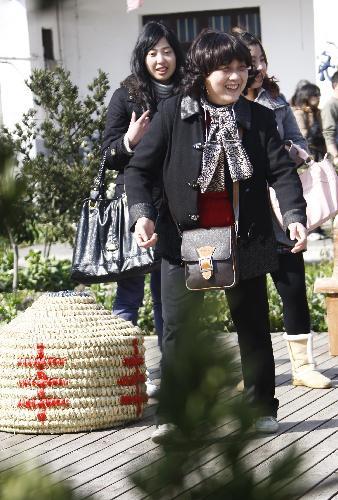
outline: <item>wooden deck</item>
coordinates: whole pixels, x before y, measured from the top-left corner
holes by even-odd
[[[40,468],[54,480],[69,479],[75,490],[94,500],[106,500],[115,498],[133,500],[144,498],[127,477],[130,472],[144,467],[160,457],[160,448],[151,441],[150,437],[153,430],[154,405],[149,404],[142,420],[124,427],[97,432],[46,436],[0,433],[1,446],[0,465],[1,470],[12,468],[15,464],[25,465],[28,469]],[[315,335],[315,356],[319,369],[333,380],[336,387],[328,390],[314,390],[290,385],[290,365],[285,344],[280,334],[273,334],[273,341],[276,363],[277,396],[280,401],[279,415],[280,429],[279,434],[258,438],[252,441],[246,455],[250,467],[254,467],[261,478],[267,475],[272,460],[281,455],[295,442],[305,457],[301,470],[301,475],[307,490],[302,498],[317,500],[338,498],[338,416],[337,388],[338,374],[338,357],[330,357],[328,351],[327,334]],[[158,370],[159,352],[156,345],[156,338],[146,338],[147,352],[147,362],[152,378],[156,379],[159,374]],[[212,475],[218,472],[217,457],[207,456],[206,467]],[[193,471],[188,484],[193,488],[194,478]]]

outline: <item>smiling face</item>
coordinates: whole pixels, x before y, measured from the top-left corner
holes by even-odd
[[[267,66],[265,58],[260,46],[258,44],[249,46],[252,59],[252,64],[253,68],[259,71],[253,82],[250,87],[252,89],[260,89],[262,86],[264,77],[266,76],[267,70]]]
[[[155,46],[150,49],[146,56],[145,63],[148,71],[152,78],[162,83],[164,83],[169,80],[173,75],[175,71],[176,67],[176,58],[175,53],[165,37],[164,37],[159,40]]]
[[[208,99],[212,104],[223,105],[231,104],[237,101],[244,89],[248,78],[248,68],[245,63],[234,59],[231,63],[220,67],[209,74],[205,80],[205,85]]]

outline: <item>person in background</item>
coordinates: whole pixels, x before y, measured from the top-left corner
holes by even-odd
[[[321,113],[319,107],[320,95],[320,91],[319,87],[310,83],[305,85],[299,90],[295,99],[295,106],[293,109],[295,117],[302,133],[307,140],[310,154],[316,162],[323,159],[326,153],[326,147],[323,133]],[[315,241],[321,239],[325,239],[325,233],[321,227],[316,227],[308,236],[309,241]]]
[[[295,91],[290,100],[290,104],[293,108],[295,105],[295,101],[298,93],[301,88],[310,83],[311,82],[305,79],[301,79],[297,84],[295,90]]]
[[[178,92],[184,66],[184,56],[179,42],[175,34],[162,23],[150,21],[144,27],[139,36],[131,57],[131,66],[132,74],[122,81],[120,87],[114,93],[110,101],[107,114],[102,153],[107,151],[106,168],[118,171],[116,182],[115,195],[120,196],[124,191],[124,171],[133,155],[135,148],[149,128],[149,124],[157,108],[158,103]],[[138,319],[139,308],[143,305],[145,276],[118,280],[115,300],[113,306],[113,313],[136,324]],[[163,326],[161,296],[161,276],[159,268],[151,273],[150,283],[153,305],[155,329],[157,334],[159,347],[162,348],[162,338]],[[162,189],[159,177],[154,184],[152,195],[154,204],[158,210],[161,201]],[[147,381],[148,395],[153,397],[156,387]]]
[[[307,143],[302,134],[298,126],[291,108],[284,96],[280,91],[279,87],[274,77],[269,77],[267,73],[267,66],[268,64],[266,54],[262,45],[258,39],[248,32],[237,33],[237,37],[249,48],[252,58],[252,70],[248,80],[248,84],[245,93],[246,98],[260,104],[273,110],[277,124],[278,131],[283,141],[291,141],[303,149],[308,150]],[[294,156],[293,160],[296,160],[296,156]]]
[[[292,367],[293,384],[316,388],[326,388],[331,387],[331,381],[315,369],[312,353],[312,338],[310,316],[306,292],[305,269],[303,256],[302,252],[296,253],[292,251],[294,243],[288,234],[283,231],[275,217],[273,215],[273,225],[277,243],[279,269],[270,273],[283,304],[283,319],[286,332],[284,338],[286,339]],[[303,149],[307,149],[306,142],[301,133],[289,105],[280,91],[275,79],[268,76],[267,71],[268,62],[266,54],[260,41],[250,33],[244,32],[237,35],[240,40],[250,49],[253,70],[246,89],[246,98],[271,109],[274,113],[280,138],[285,142],[291,140]],[[291,164],[289,168],[296,168]]]
[[[297,93],[295,100],[295,104],[293,111],[302,135],[307,139],[309,150],[315,161],[320,161],[325,156],[326,150],[325,142],[323,134],[322,125],[321,112],[319,108],[320,96],[320,91],[319,87],[311,83],[303,86]]]
[[[331,84],[332,82],[333,93],[332,97],[328,100],[322,109],[321,114],[322,118],[323,132],[327,150],[331,157],[335,167],[338,168],[338,70],[332,75]]]
[[[250,396],[253,406],[260,408],[262,416],[256,422],[256,429],[263,432],[276,432],[278,428],[277,415],[278,401],[275,397],[275,370],[269,326],[266,273],[276,270],[278,263],[267,189],[267,182],[274,187],[282,208],[285,231],[289,231],[293,242],[293,252],[302,251],[306,245],[306,213],[300,180],[282,143],[271,111],[240,96],[246,86],[251,59],[250,52],[240,40],[228,34],[206,29],[194,40],[188,54],[183,94],[162,102],[148,132],[138,146],[126,170],[125,181],[130,213],[136,240],[141,247],[153,246],[157,239],[155,228],[156,211],[152,203],[151,188],[162,165],[165,202],[161,207],[157,231],[162,249],[162,299],[164,323],[163,344],[163,378],[174,362],[180,341],[192,325],[197,331],[203,308],[204,292],[188,290],[185,283],[185,272],[182,262],[180,232],[191,229],[230,226],[233,222],[232,200],[233,183],[239,181],[239,284],[225,292],[239,340],[245,388]],[[152,437],[155,442],[160,442],[174,429],[159,401],[158,426]]]

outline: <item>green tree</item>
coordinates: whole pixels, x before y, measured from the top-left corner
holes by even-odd
[[[1,131],[0,132],[0,236],[5,237],[10,243],[13,254],[12,290],[16,290],[18,282],[18,243],[33,240],[32,226],[28,215],[30,205],[25,203],[25,183],[14,159],[14,143],[11,136]]]
[[[73,492],[70,484],[66,482],[60,482],[53,484],[51,480],[40,472],[36,470],[28,471],[18,467],[5,471],[0,471],[0,500],[81,500],[83,496]]]
[[[101,71],[88,87],[88,94],[81,99],[78,87],[71,82],[70,73],[61,67],[51,70],[34,70],[27,84],[33,95],[36,108],[25,113],[21,122],[17,124],[12,132],[5,128],[2,133],[11,141],[20,166],[20,176],[26,185],[25,200],[26,222],[42,234],[45,242],[45,256],[48,256],[50,244],[56,240],[73,242],[75,228],[74,223],[78,218],[82,200],[88,195],[91,183],[98,169],[106,112],[104,101],[109,88],[106,74]]]

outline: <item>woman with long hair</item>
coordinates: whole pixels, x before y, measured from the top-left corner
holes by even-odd
[[[162,250],[162,301],[164,322],[162,362],[164,380],[179,350],[179,341],[186,335],[190,325],[198,330],[204,295],[203,291],[190,291],[186,286],[181,251],[181,232],[195,228],[225,227],[233,224],[232,197],[234,182],[239,182],[239,227],[238,231],[239,283],[225,292],[238,336],[243,369],[244,383],[253,405],[261,410],[261,416],[256,422],[257,431],[274,432],[278,429],[277,415],[278,401],[275,397],[275,371],[269,324],[266,284],[266,273],[274,271],[278,265],[276,248],[266,186],[267,182],[275,188],[281,207],[285,229],[294,241],[293,253],[304,249],[306,244],[305,207],[300,180],[283,146],[271,111],[241,97],[247,81],[252,56],[246,46],[232,35],[206,29],[195,39],[189,51],[182,95],[175,96],[161,103],[149,129],[130,160],[125,176],[126,190],[136,240],[141,247],[152,247],[158,238],[155,229],[156,210],[153,206],[151,190],[160,168],[162,172],[165,200],[161,207],[157,230]],[[152,438],[157,442],[165,438],[177,422],[170,422],[160,400],[158,426]],[[178,391],[182,380],[169,386]]]
[[[248,79],[248,83],[244,93],[247,99],[257,102],[265,106],[274,111],[277,127],[282,140],[287,141],[291,141],[307,151],[307,144],[298,126],[291,108],[281,91],[275,77],[270,77],[267,72],[268,62],[265,50],[258,38],[247,32],[240,32],[236,31],[236,36],[249,48],[252,59],[252,68]],[[293,159],[296,159],[296,155]]]
[[[115,91],[112,97],[108,108],[104,139],[102,151],[106,153],[106,167],[119,172],[116,179],[115,195],[120,196],[124,191],[124,171],[134,154],[134,149],[149,128],[149,124],[156,110],[159,102],[177,93],[183,73],[184,61],[184,56],[176,36],[166,25],[151,20],[144,27],[139,36],[131,57],[131,75],[121,82],[120,88]],[[144,294],[144,276],[118,280],[115,300],[113,307],[113,312],[136,325],[139,309],[142,305]],[[160,270],[156,270],[151,273],[150,281],[153,304],[155,329],[158,336],[158,342],[162,349],[162,333],[163,329]],[[154,184],[151,198],[154,204],[158,209],[161,199],[161,182],[159,177]],[[155,389],[148,384],[148,394],[151,395]]]
[[[285,331],[284,337],[287,343],[292,369],[293,384],[316,388],[326,388],[331,387],[331,381],[315,369],[312,353],[312,337],[310,316],[306,292],[305,270],[303,254],[293,252],[294,242],[290,235],[285,233],[273,216],[273,226],[278,245],[277,245],[279,269],[270,273],[283,304],[283,315]],[[280,91],[275,79],[268,76],[267,71],[267,57],[261,42],[249,32],[243,32],[236,35],[249,49],[251,54],[252,66],[251,76],[245,92],[247,99],[259,103],[273,111],[276,119],[278,131],[283,142],[291,141],[303,149],[307,149],[306,144],[289,105]],[[302,92],[306,85],[298,92],[297,97]]]

